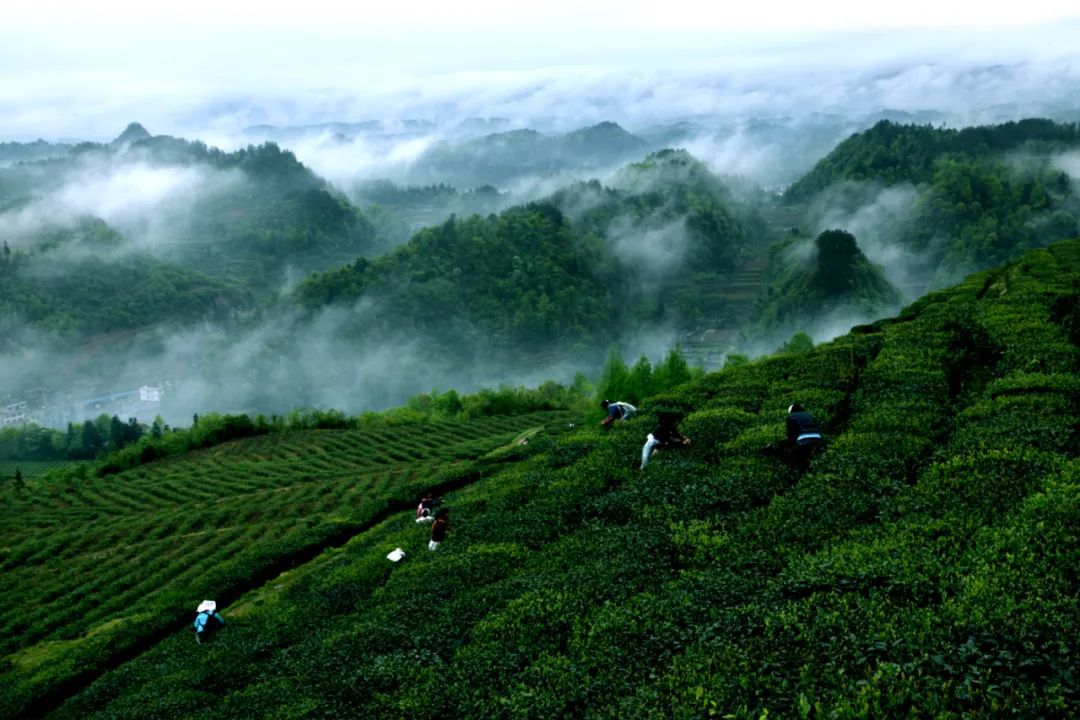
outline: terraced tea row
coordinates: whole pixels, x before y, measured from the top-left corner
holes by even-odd
[[[0,593],[15,610],[0,620],[0,653],[7,655],[44,642],[84,637],[122,617],[134,622],[156,615],[172,619],[195,598],[221,595],[288,557],[320,546],[348,529],[359,527],[393,505],[409,503],[462,458],[474,458],[506,444],[524,430],[550,423],[555,429],[567,426],[572,416],[563,412],[535,414],[458,423],[420,423],[375,431],[303,431],[275,443],[273,436],[243,440],[113,476],[64,487],[43,506],[24,501],[15,505],[22,518],[40,523],[29,537],[11,515],[2,535]],[[375,443],[380,447],[379,461],[362,467],[350,461],[349,450],[367,451]],[[291,475],[289,470],[309,456],[322,458],[320,471]]]
[[[10,494],[8,498],[25,523],[29,513],[35,522],[65,522],[72,514],[90,510],[90,514],[143,512],[165,506],[192,503],[212,503],[215,499],[253,493],[268,488],[288,487],[296,483],[356,476],[404,464],[450,462],[480,455],[506,442],[531,425],[563,416],[554,413],[486,418],[460,423],[436,421],[387,428],[346,430],[310,430],[285,435],[275,434],[236,441],[176,458],[156,462],[113,476],[46,488],[42,494]],[[50,514],[48,510],[61,510],[60,514]]]
[[[23,480],[28,480],[53,471],[62,469],[75,464],[71,461],[63,460],[49,460],[45,461],[0,461],[0,483],[4,482],[15,477],[16,471],[20,473]]]

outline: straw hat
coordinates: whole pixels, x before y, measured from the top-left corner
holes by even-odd
[[[197,612],[201,613],[204,612],[216,612],[216,602],[212,600],[204,600],[197,608]]]

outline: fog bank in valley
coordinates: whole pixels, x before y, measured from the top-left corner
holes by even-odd
[[[529,19],[499,24],[503,7],[470,14],[436,8],[389,32],[393,8],[364,17],[346,11],[337,32],[307,16],[285,19],[270,8],[259,21],[207,12],[199,54],[190,41],[191,19],[178,18],[155,34],[124,34],[144,26],[109,6],[79,16],[96,32],[74,31],[24,9],[0,30],[0,143],[45,140],[56,145],[33,150],[43,157],[69,158],[80,141],[109,142],[134,119],[155,132],[200,141],[227,151],[271,141],[290,150],[338,193],[367,210],[386,247],[453,214],[487,213],[540,198],[590,178],[617,188],[622,167],[662,148],[684,148],[761,205],[769,203],[845,138],[882,120],[955,127],[1038,116],[1080,122],[1080,57],[1073,46],[1080,22],[1056,15],[1035,17],[1030,24],[990,21],[979,27],[881,26],[851,22],[786,23],[737,26],[731,14],[661,12],[638,3],[629,13],[589,11],[582,27],[568,27],[553,7],[522,10]],[[376,337],[360,332],[384,311],[377,296],[350,306],[327,307],[307,316],[265,304],[230,319],[152,326],[77,342],[38,329],[13,312],[0,317],[0,401],[39,387],[72,403],[145,384],[169,384],[161,412],[170,423],[185,423],[195,411],[282,412],[299,406],[334,407],[353,412],[397,405],[416,392],[570,380],[578,369],[595,375],[607,347],[557,347],[527,363],[506,363],[492,348],[477,346],[451,358],[414,330],[403,327]],[[101,219],[114,232],[110,246],[61,243],[34,261],[56,275],[83,259],[112,262],[136,252],[169,259],[206,202],[254,191],[242,172],[145,157],[134,147],[111,155],[84,153],[62,167],[0,159],[0,237],[19,252],[48,227],[76,233],[87,218]],[[952,280],[896,244],[897,231],[919,211],[917,187],[863,183],[834,188],[806,208],[806,236],[835,226],[855,234],[860,248],[907,300]],[[685,217],[671,217],[662,209],[649,215],[615,217],[601,238],[647,290],[681,271],[690,244]],[[679,337],[661,322],[624,333],[618,345],[629,362],[642,353],[657,361]],[[839,308],[800,326],[820,342],[871,319]],[[383,181],[397,189],[446,184],[450,189],[372,210],[371,183]],[[734,351],[770,353],[785,339],[746,327]],[[563,208],[572,221],[600,200],[585,190]],[[268,282],[267,297],[287,297],[302,271]],[[1080,184],[1080,153],[1056,157],[1055,165]],[[791,259],[809,262],[809,243],[793,244]],[[251,33],[228,32],[229,24],[244,21]]]

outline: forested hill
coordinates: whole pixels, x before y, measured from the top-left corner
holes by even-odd
[[[493,217],[451,218],[438,227],[422,229],[406,245],[370,262],[362,259],[350,265],[309,278],[296,290],[300,302],[312,311],[331,303],[351,304],[363,297],[377,303],[380,309],[364,332],[421,330],[427,339],[458,346],[489,342],[530,346],[552,341],[593,339],[604,346],[615,334],[616,309],[610,283],[614,271],[602,249],[575,232],[558,208],[542,203],[513,208]]]
[[[994,126],[974,126],[961,129],[937,128],[927,125],[905,125],[883,120],[864,132],[855,134],[842,142],[810,171],[787,190],[786,197],[789,201],[805,200],[836,183],[845,180],[860,181],[873,180],[889,185],[904,182],[916,184],[932,180],[939,161],[946,159],[970,161],[975,159],[1000,158],[1008,152],[1019,151],[1030,154],[1045,155],[1080,146],[1080,125],[1041,119],[1028,119]]]
[[[806,211],[806,223],[816,231],[837,227],[853,232],[872,257],[889,260],[886,270],[894,281],[909,287],[908,300],[929,288],[943,287],[971,272],[1013,260],[1027,250],[1076,236],[1080,230],[1080,195],[1070,169],[1075,152],[1080,151],[1080,126],[1043,120],[1026,120],[994,126],[971,127],[959,130],[881,122],[865,132],[851,136],[787,191],[783,201]]]
[[[224,280],[240,283],[258,297],[286,283],[290,271],[302,274],[335,266],[358,256],[381,252],[373,227],[360,211],[288,152],[271,143],[230,152],[170,136],[153,136],[134,123],[111,144],[79,143],[67,157],[0,168],[0,208],[20,218],[12,244],[15,249],[32,249],[37,242],[34,224],[27,225],[25,218],[46,218],[51,229],[74,223],[82,215],[102,218],[129,240],[132,248]]]
[[[38,252],[12,252],[6,243],[0,251],[0,315],[7,320],[9,330],[17,323],[24,323],[36,331],[46,331],[64,343],[94,335],[128,331],[157,325],[166,326],[188,325],[199,321],[228,319],[236,310],[251,305],[250,294],[233,285],[147,254],[122,252],[124,240],[103,222],[94,218],[82,218],[73,225],[45,229],[37,234]],[[6,333],[0,344],[0,353],[13,351],[8,342],[18,342],[17,333]],[[69,253],[63,260],[52,254]]]
[[[730,273],[744,259],[761,255],[768,239],[763,220],[751,206],[738,200],[723,180],[687,151],[667,149],[650,154],[642,161],[629,164],[616,173],[606,187],[595,180],[570,186],[555,193],[550,200],[564,210],[582,231],[603,237],[638,275],[685,274],[692,272]],[[679,232],[664,237],[674,224]]]
[[[755,211],[735,201],[729,189],[699,161],[682,151],[663,151],[616,174],[611,188],[594,181],[569,186],[545,200],[484,217],[452,218],[438,227],[420,230],[409,243],[374,261],[363,260],[310,278],[296,291],[301,303],[311,311],[329,304],[351,304],[362,298],[378,303],[380,311],[364,330],[416,329],[460,349],[463,341],[534,347],[548,343],[586,342],[601,348],[624,332],[632,333],[653,322],[685,328],[718,310],[698,285],[719,283],[746,259],[764,254],[767,230]]]
[[[80,143],[65,157],[0,168],[0,223],[5,227],[0,304],[12,336],[8,340],[53,338],[62,342],[119,331],[188,325],[195,322],[229,320],[263,305],[274,293],[295,278],[384,250],[371,224],[362,213],[290,153],[270,144],[228,152],[170,136],[154,136],[135,123],[109,144]]]
[[[572,185],[553,194],[549,200],[563,210],[580,233],[599,238],[619,268],[618,304],[638,325],[662,322],[683,330],[730,320],[733,310],[725,293],[729,282],[747,263],[764,256],[771,235],[756,207],[736,196],[728,184],[687,151],[668,149],[649,154],[644,160],[622,167],[605,186],[596,180]]]
[[[1,685],[7,708],[48,707],[55,718],[330,717],[404,718],[571,717],[1071,717],[1080,712],[1078,567],[1080,563],[1080,441],[1075,420],[1080,400],[1080,240],[1029,253],[1018,263],[974,275],[955,288],[930,294],[901,313],[826,344],[711,374],[644,402],[639,418],[603,429],[595,422],[454,469],[446,496],[453,531],[434,553],[407,507],[363,531],[342,547],[223,606],[227,623],[213,643],[198,647],[187,632],[126,615],[123,607],[93,608],[100,624],[37,653],[14,650]],[[209,518],[138,531],[145,561],[159,567],[154,549],[167,533],[215,532],[215,521],[252,544],[236,560],[260,568],[280,536],[272,530],[281,493],[251,494],[241,509],[178,493],[160,503],[196,502]],[[84,503],[103,496],[133,517],[155,501],[156,472],[191,477],[243,448],[224,446],[219,451],[113,478],[106,490],[87,486]],[[91,561],[106,551],[87,538],[63,536],[38,546],[5,550],[5,577],[24,564],[43,563],[55,549],[85,562],[87,577],[122,570],[125,563]],[[343,434],[334,452],[320,452],[290,520],[330,505],[343,488],[318,479],[360,462]],[[797,400],[821,420],[827,445],[805,463],[781,448],[786,407]],[[661,452],[639,470],[640,449],[659,409],[684,413],[681,428],[693,445]],[[72,621],[20,602],[7,613],[18,632],[47,633]],[[38,501],[60,513],[78,488]],[[111,668],[108,654],[132,647],[142,653]],[[259,462],[295,452],[296,445],[259,451]],[[398,442],[391,426],[368,449]],[[182,561],[169,566],[196,579],[203,573]],[[238,517],[258,519],[261,529],[249,536]],[[40,701],[51,688],[86,688]],[[131,547],[122,533],[106,535],[119,549]],[[398,565],[385,558],[397,546],[407,553]],[[371,503],[355,503],[355,514],[367,519]],[[342,505],[336,522],[350,526],[350,511]],[[84,682],[64,685],[78,666]],[[153,627],[154,642],[138,642]]]

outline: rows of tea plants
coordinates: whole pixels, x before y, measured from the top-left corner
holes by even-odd
[[[58,478],[50,485],[11,491],[5,498],[6,511],[0,529],[0,591],[8,608],[0,622],[0,654],[8,658],[7,679],[20,685],[16,703],[37,695],[96,665],[171,627],[203,597],[229,598],[263,575],[276,572],[350,536],[392,508],[410,506],[424,489],[458,481],[468,461],[512,443],[523,431],[544,426],[559,433],[575,418],[571,413],[549,412],[457,422],[428,422],[365,430],[312,430],[240,440],[147,465],[106,478]]]
[[[71,461],[63,460],[31,461],[0,461],[0,483],[14,479],[17,470],[24,481],[55,471],[74,465]]]
[[[428,718],[1074,717],[1080,709],[1076,662],[1080,632],[1080,467],[1077,432],[1080,241],[1029,254],[1014,266],[974,276],[957,288],[927,296],[895,319],[868,326],[803,354],[771,358],[711,375],[652,399],[639,419],[530,443],[449,495],[453,532],[436,553],[425,550],[426,533],[403,512],[359,535],[292,582],[271,583],[225,608],[228,625],[210,646],[198,647],[179,632],[75,694],[52,713],[61,718],[371,717]],[[795,400],[815,411],[829,442],[808,461],[779,448],[786,406]],[[681,410],[691,447],[657,453],[645,471],[637,469],[652,410]],[[389,563],[384,555],[397,546],[407,551],[401,564]]]

